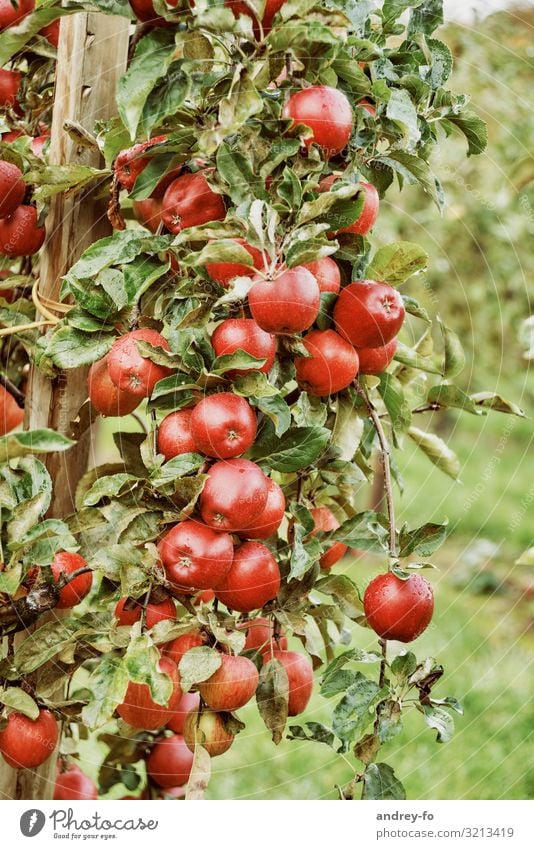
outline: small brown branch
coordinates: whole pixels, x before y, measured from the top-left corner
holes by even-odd
[[[20,390],[8,379],[6,375],[0,373],[0,383],[13,397],[21,408],[24,408],[25,402],[25,397],[24,393]]]

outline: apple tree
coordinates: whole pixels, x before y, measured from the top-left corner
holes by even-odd
[[[21,3],[0,9],[1,187],[0,249],[3,259],[0,310],[5,414],[0,450],[2,691],[0,750],[8,770],[33,770],[48,762],[49,782],[28,794],[52,794],[61,729],[56,799],[95,798],[97,789],[76,765],[78,742],[90,735],[107,746],[97,788],[104,794],[118,783],[146,798],[201,797],[209,781],[211,758],[225,753],[244,726],[238,711],[253,698],[275,745],[286,736],[327,744],[354,760],[354,775],[341,798],[404,798],[401,762],[394,773],[381,751],[401,730],[405,710],[416,710],[442,743],[452,735],[456,698],[434,698],[432,688],[444,673],[439,662],[398,645],[414,641],[430,623],[434,605],[429,558],[446,537],[446,525],[396,526],[394,487],[403,490],[394,455],[412,441],[446,474],[457,477],[459,464],[452,450],[417,419],[424,411],[457,408],[478,416],[492,409],[520,415],[520,408],[490,393],[469,394],[453,383],[464,362],[459,336],[402,290],[408,279],[420,280],[428,255],[409,240],[378,245],[371,233],[389,186],[421,186],[439,212],[444,202],[441,184],[428,163],[432,149],[455,131],[464,134],[469,156],[485,149],[485,124],[467,109],[468,98],[446,88],[452,69],[451,51],[433,34],[442,21],[441,0],[286,0],[194,0],[77,0]],[[101,417],[111,417],[116,458],[102,465],[88,464],[91,438]],[[382,555],[384,572],[370,582],[363,569],[357,584],[344,572],[350,548]],[[314,680],[333,706],[329,725],[306,720]],[[377,469],[384,478],[385,511],[360,508]],[[379,639],[369,651],[349,647],[347,625],[357,623]],[[7,433],[19,423],[26,385],[27,430]],[[98,99],[88,109],[80,91]]]

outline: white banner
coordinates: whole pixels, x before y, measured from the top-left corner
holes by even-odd
[[[497,847],[501,849],[532,849],[534,845],[532,821],[533,803],[511,801],[341,802],[291,801],[257,802],[220,801],[187,804],[182,801],[142,801],[134,804],[130,801],[66,802],[4,802],[1,808],[2,835],[1,846],[6,849],[22,846],[41,849],[69,844],[123,847],[129,849],[144,849],[193,846],[199,849],[291,849],[298,846],[307,849],[335,849],[336,845],[345,849],[382,849],[424,849]]]

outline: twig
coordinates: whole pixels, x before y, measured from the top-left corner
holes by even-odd
[[[0,383],[13,397],[17,402],[20,407],[24,408],[25,402],[25,397],[24,393],[15,386],[4,374],[0,374]]]

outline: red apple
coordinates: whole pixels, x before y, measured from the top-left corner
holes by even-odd
[[[395,355],[397,348],[397,339],[394,338],[384,346],[373,348],[362,348],[358,349],[359,363],[359,374],[378,375],[383,373],[392,361]]]
[[[318,316],[320,305],[320,290],[316,279],[306,267],[302,266],[284,271],[272,280],[257,278],[248,295],[248,301],[251,312],[258,325],[267,332],[277,334],[287,334],[298,333],[308,329]]]
[[[341,277],[339,267],[335,261],[329,257],[325,257],[306,264],[303,267],[310,271],[316,279],[321,293],[326,292],[338,293],[340,289],[340,285]]]
[[[69,763],[65,771],[61,771],[62,767],[61,761],[59,761],[57,775],[54,790],[54,800],[59,801],[67,801],[98,800],[98,792],[95,784],[75,763]]]
[[[145,625],[147,629],[151,629],[157,623],[163,621],[176,619],[176,609],[174,601],[169,597],[158,603],[150,602],[146,605],[145,618]],[[142,615],[142,605],[135,599],[121,598],[115,608],[114,614],[120,626],[127,625],[131,625],[140,620]]]
[[[223,220],[226,215],[226,207],[222,196],[212,191],[204,175],[200,172],[183,174],[171,183],[167,189],[163,198],[163,204],[162,219],[169,232],[176,234],[187,228],[204,224],[210,221]]]
[[[205,523],[214,529],[232,533],[250,527],[266,506],[269,489],[268,480],[258,465],[248,460],[240,458],[220,461],[213,464],[208,473],[208,478],[199,499],[201,515]],[[213,582],[204,587],[215,588],[217,583]]]
[[[373,630],[382,638],[404,642],[409,642],[417,638],[426,628],[431,621],[434,605],[432,588],[428,581],[420,575],[412,574],[407,580],[403,580],[391,572],[376,576],[369,584],[364,595],[364,610],[367,621]]]
[[[197,692],[188,692],[183,694],[175,712],[167,724],[167,728],[175,733],[184,734],[184,726],[186,718],[189,712],[197,710],[200,704],[200,694]]]
[[[263,653],[270,652],[271,648],[286,650],[288,645],[286,636],[282,633],[276,640],[274,637],[274,627],[272,621],[264,617],[260,617],[249,621],[241,622],[237,625],[238,630],[242,630],[246,631],[246,641],[243,651],[254,651]]]
[[[237,369],[227,372],[227,376],[231,378],[253,371],[268,373],[274,364],[276,352],[276,337],[260,328],[255,319],[239,318],[225,320],[217,326],[211,337],[211,342],[217,357],[232,354],[239,350],[243,351],[258,359],[265,359],[265,363],[261,366],[251,366],[241,369]]]
[[[201,682],[198,686],[201,697],[205,704],[214,711],[234,711],[244,706],[254,695],[258,685],[259,677],[256,667],[252,661],[245,657],[221,654],[222,664],[207,681]]]
[[[342,390],[352,383],[358,372],[358,355],[351,344],[333,330],[312,330],[302,340],[311,357],[295,357],[296,376],[299,386],[310,395],[317,396],[324,396],[333,394]]]
[[[90,592],[92,584],[92,573],[88,572],[75,578],[68,583],[60,590],[59,599],[56,605],[56,609],[66,609],[74,607],[81,602],[86,595]],[[86,560],[79,554],[70,552],[57,552],[50,567],[55,581],[57,582],[64,576],[68,576],[77,571],[84,568],[88,565]]]
[[[216,262],[206,264],[206,270],[211,278],[222,286],[226,288],[235,277],[242,276],[253,277],[256,270],[262,270],[264,267],[264,260],[262,252],[258,249],[250,245],[243,238],[235,238],[230,240],[242,246],[250,254],[252,261],[252,266],[248,266],[240,263],[226,262]]]
[[[191,434],[196,448],[207,456],[228,459],[236,457],[249,449],[255,441],[257,426],[257,419],[252,407],[244,397],[228,392],[223,392],[207,396],[195,406],[191,418]]]
[[[279,661],[283,666],[288,677],[289,687],[288,716],[300,715],[306,708],[312,695],[314,679],[312,666],[308,659],[303,655],[297,652],[276,650],[271,653],[264,653],[264,664],[270,661],[271,657]]]
[[[172,788],[186,784],[189,778],[193,762],[193,755],[187,746],[182,735],[174,734],[169,737],[164,737],[156,742],[147,758],[146,763],[148,776],[154,783],[163,788]]]
[[[405,308],[401,297],[397,290],[387,284],[370,280],[359,280],[350,284],[341,291],[334,308],[334,318],[337,332],[357,348],[373,348],[385,345],[399,332],[405,318]]]
[[[48,710],[41,708],[37,719],[33,720],[21,713],[13,712],[9,714],[6,726],[0,732],[0,752],[8,765],[15,769],[33,769],[44,763],[54,751],[59,738],[59,727],[54,715]]]
[[[165,656],[160,658],[158,665],[159,671],[169,677],[172,683],[172,692],[167,703],[163,705],[159,704],[152,698],[149,685],[134,683],[130,681],[123,702],[117,708],[118,715],[132,727],[143,730],[155,730],[163,727],[172,717],[180,701],[182,694],[177,666],[171,658]]]
[[[232,563],[234,550],[231,537],[226,533],[220,533],[195,520],[186,520],[174,526],[161,540],[158,547],[168,580],[178,588],[195,589],[210,589],[224,578]]]
[[[261,513],[254,521],[250,527],[240,532],[240,535],[248,539],[266,539],[276,533],[285,515],[286,501],[283,491],[279,485],[271,479],[268,479],[268,492],[266,505]]]
[[[204,635],[197,631],[178,636],[166,645],[164,651],[165,655],[171,657],[177,665],[186,652],[195,647],[203,646],[206,640]]]
[[[131,413],[139,406],[140,400],[138,396],[122,390],[114,384],[109,375],[107,356],[91,365],[87,378],[89,399],[93,408],[103,416],[122,417]]]
[[[304,124],[312,130],[312,136],[304,141],[307,148],[314,142],[322,148],[324,155],[328,158],[341,152],[349,142],[352,133],[353,123],[353,115],[350,103],[344,93],[329,86],[315,85],[301,90],[291,95],[284,107],[281,117],[293,119],[293,125]]]
[[[233,563],[230,570],[222,582],[215,589],[216,597],[222,601],[229,609],[246,613],[261,608],[269,601],[275,598],[280,588],[280,572],[277,562],[268,548],[261,543],[250,541],[242,544],[236,551]]]
[[[191,430],[191,419],[193,411],[190,409],[182,409],[174,412],[165,417],[159,426],[157,438],[158,452],[164,455],[165,459],[168,461],[179,455],[197,451]]]
[[[187,715],[183,734],[186,744],[192,753],[194,752],[196,743],[202,746],[212,758],[221,755],[227,751],[233,743],[234,735],[228,731],[220,714],[206,709],[201,712],[197,709],[193,709]]]
[[[341,526],[335,516],[327,506],[313,507],[310,511],[314,521],[314,529],[311,536],[315,536],[318,531],[328,531],[335,530]],[[349,547],[341,542],[333,542],[320,558],[320,565],[322,569],[328,570],[343,557]]]
[[[149,328],[143,328],[128,333],[122,336],[115,341],[107,357],[109,374],[112,381],[119,389],[141,398],[150,396],[157,382],[173,373],[172,369],[157,364],[140,354],[137,345],[139,341],[148,343],[154,347],[160,347],[167,351],[171,350],[167,341],[159,332]]]
[[[4,218],[14,213],[16,209],[23,202],[27,187],[23,179],[22,171],[15,165],[6,161],[0,160],[0,218]],[[2,8],[0,4],[0,15]]]

